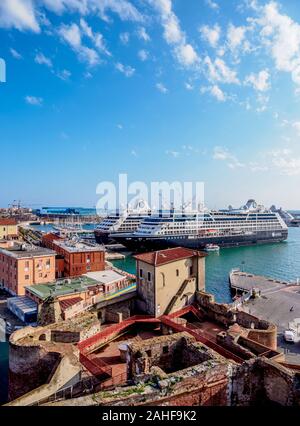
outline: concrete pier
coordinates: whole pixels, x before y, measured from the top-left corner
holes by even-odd
[[[289,327],[289,323],[300,316],[300,285],[296,283],[260,276],[237,270],[233,270],[230,274],[229,279],[232,292],[238,296],[243,295],[242,299],[236,299],[235,303],[238,309],[265,320],[271,322],[277,326],[278,332],[278,347],[285,355],[288,362],[295,364],[300,364],[300,344],[291,344],[284,342],[283,333]],[[253,291],[255,297],[250,297]],[[238,302],[242,300],[243,304]]]
[[[255,297],[251,298],[241,305],[241,309],[247,312],[274,323],[278,326],[278,330],[282,332],[288,327],[288,323],[295,318],[300,316],[300,286],[295,283],[288,282],[242,272],[237,270],[233,270],[229,277],[231,289],[239,295],[254,291]]]

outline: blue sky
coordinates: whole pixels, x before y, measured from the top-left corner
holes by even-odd
[[[103,180],[117,181],[118,173],[127,173],[130,181],[141,180],[148,183],[154,180],[204,181],[205,197],[208,207],[223,207],[229,204],[240,206],[251,196],[267,206],[275,203],[286,208],[300,208],[299,190],[300,182],[300,21],[299,0],[277,1],[175,0],[2,0],[0,4],[0,57],[6,61],[8,82],[0,84],[0,120],[1,162],[0,205],[5,206],[16,198],[28,205],[73,205],[92,206],[97,203],[96,185]]]

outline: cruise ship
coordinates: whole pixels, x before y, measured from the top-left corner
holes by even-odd
[[[121,212],[117,211],[117,212],[106,217],[96,228],[94,232],[96,241],[98,244],[102,244],[107,245],[115,242],[114,238],[114,234],[122,235],[124,233],[131,233],[137,230],[140,225],[147,217],[151,216],[151,210],[147,203],[143,200],[138,200],[136,204],[132,209],[128,208]]]
[[[154,250],[179,246],[195,249],[203,249],[208,245],[213,244],[222,247],[231,247],[245,245],[251,245],[275,242],[281,242],[287,239],[288,235],[288,228],[284,221],[279,214],[266,209],[262,206],[257,204],[254,200],[249,200],[245,205],[238,209],[231,208],[226,210],[212,211],[204,210],[201,212],[182,212],[170,211],[168,216],[161,213],[145,218],[136,231],[128,233],[115,233],[113,237],[115,241],[125,246],[132,251],[141,251]]]

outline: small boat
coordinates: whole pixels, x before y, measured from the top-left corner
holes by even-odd
[[[215,252],[220,250],[220,247],[218,245],[212,244],[207,244],[204,249],[207,252]]]

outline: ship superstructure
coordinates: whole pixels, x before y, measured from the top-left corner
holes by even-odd
[[[118,233],[114,234],[114,240],[133,250],[145,250],[159,249],[168,247],[181,246],[196,249],[204,248],[208,244],[216,244],[221,247],[230,247],[235,246],[284,241],[288,235],[288,229],[286,224],[278,213],[267,210],[262,206],[257,204],[254,200],[249,200],[246,205],[238,209],[233,209],[214,211],[203,210],[202,212],[182,212],[170,211],[168,215],[161,213],[145,218],[136,231],[122,234]]]
[[[144,200],[138,200],[134,208],[128,208],[120,212],[118,211],[108,216],[99,224],[95,230],[95,238],[97,243],[106,245],[114,242],[114,234],[116,233],[121,234],[126,233],[130,233],[136,231],[140,225],[147,217],[151,216],[151,210],[148,205]]]

